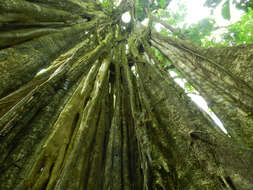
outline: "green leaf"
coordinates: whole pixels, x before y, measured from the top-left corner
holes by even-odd
[[[166,0],[160,0],[160,2],[161,8],[165,8],[166,2]]]
[[[221,2],[223,0],[206,0],[205,4],[203,5],[211,8],[216,8]]]
[[[169,66],[173,64],[168,60],[166,60],[163,66]]]
[[[228,0],[222,5],[222,15],[224,19],[230,20],[231,16],[230,11],[230,1]]]
[[[188,82],[187,81],[184,85],[184,89],[189,93],[191,93],[195,91],[194,87]]]

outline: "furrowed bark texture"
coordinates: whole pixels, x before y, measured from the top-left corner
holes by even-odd
[[[135,18],[125,29],[120,19],[123,11],[130,10],[134,18],[134,1],[122,1],[118,8],[111,11],[104,9],[93,0],[63,0],[59,1],[47,0],[3,0],[0,4],[0,27],[4,28],[0,33],[0,78],[0,190],[7,190],[170,190],[253,190],[252,117],[252,83],[252,74],[250,70],[244,77],[241,72],[250,65],[251,45],[241,51],[235,48],[229,49],[202,49],[183,41],[163,37],[154,33],[149,34],[149,28],[138,27]],[[214,110],[223,120],[230,133],[231,137],[223,133],[213,124],[208,116],[195,106],[184,92],[162,68],[153,51],[151,45],[161,51],[203,95],[210,102],[214,102]],[[241,60],[240,69],[235,69],[226,62],[221,62],[221,58],[228,52],[235,55],[234,59],[227,56],[226,60]]]
[[[244,80],[250,86],[253,88],[253,68],[252,70],[253,60],[253,44],[249,44],[245,45],[241,45],[233,47],[223,47],[209,48],[205,50],[204,51],[204,55],[211,57],[218,63],[224,67],[232,73],[237,76]]]
[[[232,53],[233,52],[238,55],[237,60],[241,56],[250,57],[251,53],[251,46],[242,49],[230,48],[224,48],[216,58],[212,53],[217,49],[211,49],[209,55],[207,50],[197,49],[182,41],[165,37],[154,32],[152,44],[171,60],[173,64],[184,76],[201,94],[208,102],[210,107],[220,118],[229,132],[231,136],[245,144],[251,148],[253,147],[253,138],[252,134],[253,130],[252,125],[253,127],[253,103],[252,73],[250,70],[245,73],[245,77],[243,70],[239,71],[229,64],[235,64],[237,61],[231,63],[231,59],[226,59],[226,52]],[[238,63],[242,68],[250,66],[250,60],[246,59],[241,59],[241,63]]]

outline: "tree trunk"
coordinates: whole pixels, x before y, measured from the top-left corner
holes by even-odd
[[[252,86],[248,84],[251,79],[241,77],[240,72],[216,64],[220,59],[212,59],[215,49],[210,50],[210,54],[193,45],[151,33],[151,39],[149,39],[149,28],[138,28],[135,18],[126,30],[119,19],[124,10],[130,10],[134,18],[133,2],[122,1],[119,10],[113,8],[114,14],[104,9],[94,1],[69,0],[57,1],[48,0],[24,1],[5,0],[0,6],[1,14],[1,26],[6,26],[6,31],[0,33],[0,39],[4,42],[0,51],[0,67],[1,71],[0,98],[0,190],[79,190],[83,189],[126,190],[211,190],[236,189],[249,190],[253,188],[253,151],[240,142],[242,140],[251,147],[252,139],[236,137],[244,134],[253,137],[249,132],[252,120],[247,115],[248,121],[243,114],[252,111]],[[224,115],[225,124],[232,130],[231,137],[223,133],[213,125],[209,117],[195,106],[188,97],[161,68],[150,44],[164,53],[195,87],[210,101],[217,103],[214,110]],[[227,112],[232,100],[237,107],[235,112]],[[211,76],[216,75],[221,78],[211,77],[207,79],[206,75]],[[235,119],[229,118],[231,113],[235,114]],[[237,119],[240,127],[232,123]],[[9,39],[3,38],[10,32]]]
[[[171,60],[173,64],[184,76],[200,93],[208,102],[213,111],[218,115],[228,130],[229,134],[237,140],[239,140],[251,148],[253,147],[253,127],[252,129],[253,123],[253,90],[251,82],[252,78],[246,76],[251,76],[251,71],[246,72],[244,77],[239,77],[243,75],[243,71],[238,72],[227,66],[231,64],[230,59],[225,59],[224,52],[235,52],[236,50],[238,56],[246,55],[245,56],[250,58],[250,47],[242,49],[230,48],[232,49],[226,48],[219,50],[220,54],[216,57],[211,53],[218,51],[215,49],[211,49],[208,55],[209,50],[204,50],[200,48],[196,49],[195,47],[180,40],[173,39],[154,33],[152,44]],[[244,58],[244,62],[242,59],[242,67],[249,65],[251,63]]]
[[[208,48],[204,50],[204,55],[211,57],[218,63],[228,70],[234,75],[237,76],[247,82],[250,87],[253,88],[253,69],[252,64],[253,66],[252,57],[252,50],[253,44],[247,44],[245,45],[241,45],[233,47],[222,47]]]

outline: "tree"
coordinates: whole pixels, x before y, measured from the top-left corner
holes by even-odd
[[[0,189],[7,190],[36,189],[40,190],[119,189],[155,189],[159,190],[200,189],[242,189],[249,190],[253,188],[253,159],[252,154],[253,138],[252,134],[253,116],[252,56],[252,44],[242,45],[237,47],[203,48],[194,44],[188,39],[182,37],[177,30],[172,31],[176,36],[165,36],[152,30],[152,22],[161,22],[150,14],[157,9],[166,7],[170,1],[138,1],[124,0],[117,6],[109,0],[99,3],[93,0],[64,0],[60,1],[46,0],[2,0],[0,6],[0,27],[4,29],[0,33],[0,78]],[[200,93],[206,98],[213,109],[222,119],[229,133],[225,134],[216,127],[208,116],[194,105],[184,91],[176,85],[154,52],[154,48],[162,54],[165,60],[169,60]],[[131,22],[127,24],[121,21],[121,15],[128,11],[131,15]],[[147,17],[151,19],[146,28],[138,22]]]

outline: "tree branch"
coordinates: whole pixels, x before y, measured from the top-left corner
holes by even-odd
[[[156,22],[161,24],[166,28],[172,32],[173,34],[177,35],[180,39],[184,40],[187,39],[184,35],[180,34],[180,31],[179,30],[175,28],[163,21],[156,17],[152,15],[151,14],[151,19]]]

